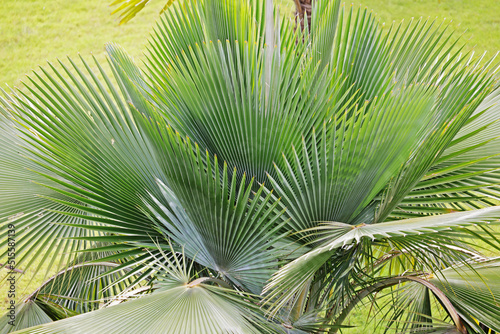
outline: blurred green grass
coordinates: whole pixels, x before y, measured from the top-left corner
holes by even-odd
[[[157,17],[161,6],[161,1],[153,1],[141,14],[128,24],[119,26],[117,16],[110,16],[111,10],[108,5],[111,1],[95,0],[25,0],[21,1],[2,1],[0,20],[0,83],[6,83],[11,86],[18,85],[27,73],[48,61],[55,62],[68,56],[77,58],[78,53],[87,56],[92,52],[100,62],[105,60],[104,44],[108,42],[116,42],[128,50],[132,56],[139,58],[142,53],[151,28]]]
[[[164,2],[160,0],[151,1],[139,15],[125,25],[118,25],[118,17],[110,15],[112,9],[108,7],[110,0],[23,0],[21,1],[3,1],[0,11],[0,85],[19,85],[25,74],[48,61],[54,62],[58,59],[63,59],[68,55],[75,59],[79,52],[85,56],[92,52],[100,62],[105,59],[104,46],[106,42],[115,42],[121,45],[134,57],[140,59],[150,31]],[[491,55],[500,49],[500,1],[493,0],[356,0],[356,8],[360,2],[363,7],[371,8],[387,26],[394,21],[398,24],[402,19],[409,20],[413,18],[438,18],[438,24],[445,18],[459,34],[467,30],[464,36],[464,40],[470,40],[469,50],[473,45],[478,53],[489,49]],[[293,9],[293,0],[279,0],[283,13],[290,13]]]
[[[154,0],[135,18],[125,25],[118,25],[118,17],[110,15],[109,0],[19,0],[15,1],[2,1],[0,9],[0,86],[19,86],[26,74],[49,61],[54,63],[69,56],[75,59],[79,53],[88,59],[91,52],[101,63],[105,61],[104,45],[108,42],[115,42],[121,45],[136,59],[142,59],[147,39],[160,10],[164,4],[164,0]],[[355,8],[361,3],[362,8],[366,7],[378,14],[381,25],[384,21],[387,28],[394,20],[397,24],[402,20],[437,18],[436,24],[450,24],[450,28],[457,31],[457,36],[465,31],[462,40],[469,41],[465,51],[473,49],[477,54],[488,50],[488,57],[500,49],[500,0],[357,0]],[[355,311],[349,320],[348,324],[362,327],[344,331],[344,333],[375,333],[374,321],[367,322],[368,311],[371,307],[368,302]],[[27,278],[33,276],[33,269],[28,269],[26,277],[18,282],[18,293],[29,293],[42,283],[46,277],[43,271],[30,282]],[[278,0],[284,15],[292,13],[294,8],[292,0]],[[0,305],[5,305],[8,301],[5,287],[0,287]],[[46,269],[48,264],[42,263],[42,269]],[[53,268],[49,273],[54,273],[57,268]]]

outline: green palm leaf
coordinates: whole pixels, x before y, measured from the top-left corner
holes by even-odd
[[[27,328],[36,326],[52,322],[52,320],[35,301],[27,301],[16,306],[16,313],[15,318],[9,318],[9,315],[7,314],[0,318],[0,325],[1,333],[4,334],[13,332]],[[8,323],[11,320],[14,325]]]
[[[253,325],[255,318],[241,303],[236,297],[231,298],[223,289],[201,285],[193,287],[181,286],[156,292],[151,295],[104,309],[63,320],[44,326],[31,328],[16,333],[60,333],[61,331],[121,333],[126,332],[142,333],[173,332],[180,330],[184,332],[195,333],[217,333],[226,332],[249,333],[261,333],[265,332],[262,327]]]
[[[15,318],[11,318],[9,312],[0,319],[1,333],[8,333],[27,328],[77,315],[83,313],[98,309],[101,304],[110,300],[121,293],[130,283],[130,279],[118,285],[113,283],[118,280],[119,271],[112,274],[105,274],[108,269],[118,267],[118,263],[104,262],[97,263],[81,263],[61,271],[46,281],[41,286],[15,306]],[[14,325],[9,324],[10,320]]]
[[[240,293],[213,284],[226,285],[219,280],[207,277],[192,279],[190,268],[183,253],[182,257],[174,255],[170,258],[160,256],[157,263],[157,269],[167,280],[159,282],[154,292],[147,296],[106,307],[97,311],[87,313],[64,320],[19,331],[15,333],[58,333],[62,331],[85,332],[121,333],[125,332],[144,333],[170,332],[203,333],[274,333],[279,332],[279,327],[268,321],[263,317],[263,311],[256,305],[258,301],[255,296]]]
[[[119,13],[120,20],[120,24],[125,24],[137,15],[137,13],[141,11],[151,0],[116,0],[109,5],[111,6],[118,6],[111,14]],[[160,13],[162,13],[166,10],[173,4],[174,0],[168,0],[165,5],[162,9]]]
[[[264,290],[267,295],[267,299],[275,305],[281,306],[288,302],[314,275],[330,258],[346,262],[350,261],[348,253],[340,254],[345,258],[336,259],[336,253],[342,249],[349,250],[358,245],[362,245],[362,240],[369,240],[370,244],[377,242],[384,244],[388,243],[396,246],[401,250],[405,249],[421,260],[433,271],[439,271],[439,264],[433,264],[430,247],[434,240],[443,252],[460,252],[453,247],[456,241],[471,234],[468,229],[461,228],[477,224],[486,224],[497,221],[500,207],[492,207],[485,209],[456,213],[375,224],[354,226],[342,223],[328,223],[323,227],[315,228],[320,231],[324,230],[319,239],[322,243],[317,247],[279,269]]]
[[[435,176],[431,175],[437,172],[435,165],[444,154],[448,147],[453,144],[453,140],[461,129],[469,122],[474,119],[474,113],[489,94],[494,91],[493,73],[489,69],[489,64],[479,67],[478,60],[470,60],[467,66],[457,64],[443,83],[433,111],[435,117],[432,128],[414,151],[409,159],[398,174],[389,185],[382,197],[380,205],[375,216],[375,222],[383,221],[388,217],[392,219],[406,218],[405,213],[422,213],[410,205],[405,205],[405,201],[434,199],[437,204],[430,206],[464,211],[464,207],[456,206],[438,205],[447,202],[447,198],[467,197],[464,201],[470,201],[469,197],[473,197],[479,195],[471,191],[482,188],[493,186],[496,181],[464,184],[452,179],[449,185],[439,185],[425,184],[426,180]],[[477,177],[478,174],[463,176],[471,178]],[[474,163],[476,159],[471,159],[469,163]],[[450,173],[448,176],[457,176]],[[402,208],[397,207],[402,203]]]
[[[321,221],[337,221],[350,223],[356,220],[356,216],[366,207],[385,186],[408,158],[412,150],[421,140],[434,100],[434,91],[425,87],[415,86],[394,94],[383,96],[370,104],[366,104],[358,110],[347,111],[332,120],[330,124],[324,125],[320,135],[316,136],[314,132],[311,146],[303,139],[300,152],[293,151],[293,155],[284,158],[283,169],[276,167],[277,180],[270,176],[272,184],[288,209],[291,228],[297,232],[314,226]],[[418,110],[409,117],[410,111]]]
[[[476,331],[481,332],[477,323],[478,321],[494,331],[500,331],[500,310],[499,306],[500,290],[499,284],[500,280],[500,265],[499,260],[495,258],[482,263],[475,264],[471,267],[463,266],[456,268],[450,268],[442,271],[431,281],[443,291],[450,300],[466,322]]]
[[[55,266],[59,267],[74,260],[74,250],[79,249],[85,249],[93,246],[92,242],[80,240],[60,240],[65,237],[96,236],[100,233],[52,224],[59,222],[70,222],[76,225],[88,225],[83,210],[76,208],[70,210],[74,217],[64,217],[53,210],[63,210],[64,205],[48,200],[47,197],[52,197],[62,201],[75,202],[72,198],[64,193],[59,193],[50,187],[57,186],[56,182],[47,179],[33,171],[37,169],[53,178],[55,174],[50,168],[39,167],[33,160],[44,155],[41,149],[30,149],[26,148],[26,141],[37,140],[30,132],[23,133],[20,129],[16,129],[16,122],[23,122],[23,117],[35,118],[28,107],[27,101],[21,98],[8,98],[1,100],[0,111],[0,142],[4,148],[0,151],[0,169],[3,176],[0,180],[0,229],[1,233],[0,244],[3,250],[0,255],[4,264],[8,255],[9,229],[15,233],[15,238],[11,232],[10,237],[16,241],[16,267],[31,267],[37,259],[43,260],[35,267],[35,272],[39,270],[43,262],[48,262],[47,272]],[[46,183],[49,187],[42,187],[41,182]],[[72,191],[64,187],[65,192]],[[65,254],[59,258],[59,253]]]
[[[158,182],[164,197],[154,199],[160,210],[149,207],[156,219],[162,223],[161,229],[178,244],[184,246],[187,255],[202,265],[217,271],[222,276],[237,285],[258,294],[276,266],[279,251],[270,249],[279,238],[277,232],[283,225],[280,212],[276,210],[277,201],[271,201],[271,194],[262,199],[263,186],[252,196],[253,179],[246,187],[245,174],[239,183],[235,173],[230,181],[226,164],[221,172],[216,157],[212,162],[207,153],[206,159],[201,154],[196,146],[195,153],[189,142],[184,142],[170,130],[166,129],[162,134],[167,174],[168,188],[164,183]]]
[[[273,161],[277,161],[283,151],[290,151],[292,144],[299,144],[300,135],[309,133],[313,127],[321,124],[344,102],[343,91],[331,89],[342,86],[343,76],[331,75],[336,69],[329,67],[323,70],[313,61],[297,52],[305,47],[301,43],[296,45],[296,35],[283,31],[283,38],[279,37],[280,45],[273,47],[275,41],[266,41],[268,47],[263,45],[264,39],[262,25],[265,12],[258,2],[209,1],[201,2],[183,11],[176,9],[170,10],[158,25],[151,41],[149,67],[151,80],[154,84],[152,98],[164,113],[165,117],[175,130],[190,138],[202,147],[237,169],[239,179],[244,171],[260,182],[264,182],[266,172],[271,172]],[[270,51],[273,57],[272,65],[267,69],[265,59]],[[270,71],[271,82],[266,82],[264,71]],[[206,22],[205,30],[199,22]],[[173,34],[178,38],[167,38]],[[278,25],[275,31],[282,31]]]
[[[498,118],[498,89],[491,94],[478,106],[465,125],[460,130],[436,163],[408,195],[420,192],[427,191],[430,195],[426,196],[429,200],[426,205],[436,208],[447,208],[451,210],[463,210],[484,207],[494,204],[499,199],[498,194],[499,173],[498,168],[499,157]],[[408,211],[417,211],[415,207]],[[448,198],[455,198],[449,202]],[[407,211],[408,206],[403,207]]]

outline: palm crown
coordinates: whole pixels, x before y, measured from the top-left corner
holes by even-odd
[[[36,259],[67,265],[17,306],[17,325],[8,326],[9,316],[2,318],[2,330],[23,333],[269,333],[338,332],[357,303],[387,292],[378,305],[385,327],[396,331],[480,333],[500,329],[498,259],[485,257],[499,248],[494,226],[500,217],[499,190],[498,90],[493,63],[461,52],[460,42],[435,23],[421,20],[382,31],[371,12],[342,6],[340,1],[316,1],[310,21],[300,29],[259,0],[187,0],[170,6],[160,19],[150,39],[145,67],[139,68],[118,45],[107,45],[111,75],[98,64],[49,66],[29,79],[26,89],[5,94],[1,101],[0,204],[4,250],[9,243],[7,229],[16,228],[17,265],[32,266]]]

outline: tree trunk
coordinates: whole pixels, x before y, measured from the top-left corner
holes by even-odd
[[[297,23],[301,23],[300,24],[301,29],[304,29],[305,19],[307,16],[308,28],[310,28],[311,22],[311,20],[312,0],[295,0],[296,10],[296,19]]]

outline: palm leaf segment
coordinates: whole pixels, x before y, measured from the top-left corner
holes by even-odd
[[[184,10],[174,6],[157,26],[151,42],[149,67],[151,71],[154,103],[158,104],[168,122],[182,134],[188,136],[202,147],[238,169],[240,179],[244,172],[255,177],[257,181],[264,182],[273,162],[278,160],[283,151],[290,151],[292,144],[299,145],[301,135],[309,133],[313,126],[320,126],[347,97],[341,89],[333,89],[343,85],[343,77],[330,66],[323,70],[324,64],[319,65],[304,51],[309,40],[298,31],[294,33],[289,24],[276,28],[275,40],[267,41],[263,38],[263,25],[265,12],[261,2],[209,1],[196,2]],[[270,81],[266,82],[266,71],[270,72]],[[168,36],[183,36],[176,39]],[[305,40],[296,45],[296,40]]]
[[[458,211],[462,210],[479,208],[495,204],[498,199],[498,159],[499,139],[496,131],[498,115],[498,92],[489,96],[476,108],[473,114],[467,122],[458,132],[453,140],[433,166],[408,195],[402,204],[416,202],[425,195],[428,206],[432,206],[435,211],[445,207]],[[460,199],[459,197],[470,197],[467,199]],[[447,202],[452,204],[443,205]]]
[[[62,331],[85,332],[112,332],[157,333],[164,332],[211,333],[232,332],[239,333],[276,333],[278,328],[264,320],[262,311],[257,306],[253,306],[249,301],[256,302],[253,296],[249,295],[242,296],[231,290],[210,284],[216,280],[205,277],[192,280],[189,264],[184,256],[173,255],[170,259],[163,251],[160,256],[154,264],[156,272],[168,280],[158,282],[154,292],[150,295],[99,310],[41,326],[33,327],[15,333],[58,333]]]
[[[444,270],[431,281],[443,291],[454,305],[464,320],[474,331],[481,332],[481,328],[478,328],[478,322],[496,331],[500,328],[500,312],[498,306],[499,291],[498,286],[500,272],[499,267],[499,260],[496,258],[470,266],[461,266],[457,268],[451,268]]]
[[[260,293],[264,284],[277,264],[279,249],[270,250],[279,237],[278,230],[283,224],[280,214],[276,210],[277,201],[271,201],[271,195],[261,198],[264,187],[260,187],[256,194],[252,194],[252,179],[246,187],[245,175],[239,183],[234,172],[231,182],[228,178],[227,164],[220,172],[217,157],[212,161],[208,155],[202,156],[196,146],[195,153],[189,142],[184,142],[167,127],[165,131],[161,131],[155,136],[159,140],[166,140],[157,145],[163,149],[169,187],[159,181],[163,198],[154,199],[160,210],[156,210],[150,206],[150,210],[160,223],[160,229],[179,244],[184,246],[188,255],[202,265],[214,270],[234,284],[254,293]],[[156,131],[156,126],[150,130]]]
[[[319,221],[333,221],[352,222],[386,185],[390,179],[401,167],[421,139],[421,134],[428,124],[430,111],[434,102],[434,93],[432,89],[417,86],[408,88],[396,95],[385,95],[370,104],[366,103],[362,108],[353,110],[353,115],[348,111],[333,118],[330,124],[325,124],[318,136],[313,130],[310,147],[304,138],[301,147],[288,158],[283,158],[286,167],[282,169],[276,166],[276,180],[270,175],[273,187],[283,199],[291,219],[290,223],[293,230],[298,232],[316,226]]]
[[[317,241],[321,243],[318,247],[284,266],[274,275],[272,281],[265,287],[269,300],[277,299],[278,305],[286,303],[312,279],[318,270],[331,258],[344,249],[348,250],[363,245],[364,240],[377,245],[389,244],[400,251],[408,252],[424,265],[420,267],[414,265],[413,270],[417,268],[424,272],[429,269],[433,272],[438,270],[444,263],[436,263],[433,256],[432,245],[439,247],[436,257],[444,260],[447,254],[461,253],[461,249],[456,249],[456,239],[467,237],[470,232],[462,227],[481,223],[485,224],[498,221],[499,206],[475,211],[396,221],[375,224],[354,226],[342,223],[328,223],[324,226],[316,228]],[[454,261],[444,262],[445,266],[453,265]],[[355,272],[356,268],[352,266],[349,271]],[[450,259],[461,260],[456,255]],[[363,262],[363,257],[361,255],[358,261]],[[341,261],[350,261],[351,259],[345,258]],[[423,247],[426,251],[422,252]]]
[[[10,103],[6,102],[4,112],[14,118],[18,125],[17,129],[10,123],[10,129],[2,139],[10,141],[7,146],[13,149],[3,150],[6,163],[5,168],[12,167],[21,177],[1,178],[7,184],[1,198],[7,201],[14,189],[24,189],[18,192],[18,205],[23,206],[25,215],[17,213],[11,218],[11,211],[18,207],[2,207],[2,219],[13,222],[16,226],[18,266],[31,254],[31,261],[41,257],[55,260],[60,251],[75,255],[74,251],[94,247],[96,242],[108,243],[121,238],[104,234],[118,232],[127,233],[131,239],[144,244],[151,244],[151,236],[159,235],[148,222],[147,216],[136,208],[142,204],[141,193],[135,189],[143,189],[142,196],[149,196],[147,189],[160,193],[156,186],[155,177],[162,177],[162,172],[152,155],[152,148],[140,136],[128,109],[102,68],[98,67],[104,78],[101,82],[84,61],[88,76],[76,67],[76,75],[63,65],[67,78],[59,71],[54,68],[55,77],[45,70],[46,80],[36,74],[39,81],[32,80],[35,88],[30,88],[32,96],[25,93],[23,97],[16,98]],[[4,238],[1,244],[6,245],[7,224],[2,224]],[[28,193],[31,179],[34,187],[41,187]]]
[[[471,333],[488,333],[490,329],[496,330],[500,327],[498,321],[499,317],[498,302],[498,289],[497,284],[500,273],[498,266],[498,257],[471,265],[460,265],[448,268],[429,278],[426,282],[434,289],[438,289],[440,298],[445,298],[453,307],[462,320],[464,327]],[[404,284],[404,276],[398,283],[403,285],[393,291],[394,303],[390,307],[395,307],[399,310],[391,315],[389,311],[387,315],[392,318],[391,323],[398,325],[404,332],[436,330],[436,319],[431,315],[437,311],[431,305],[426,286],[418,283],[417,281]],[[407,313],[407,321],[402,323],[397,321],[397,316],[405,313],[405,308],[413,310]],[[456,332],[456,328],[450,327],[450,323],[443,323],[443,331]]]
[[[119,263],[107,262],[82,262],[58,273],[46,281],[35,291],[28,296],[21,302],[16,305],[16,322],[8,314],[0,318],[0,326],[2,333],[8,333],[66,318],[98,309],[101,304],[109,302],[119,295],[132,284],[132,279],[126,279],[117,284],[116,283],[125,272],[121,270],[111,274],[105,274],[109,269],[118,267]],[[87,255],[81,259],[92,260]],[[148,291],[143,287],[140,291]],[[106,254],[100,254],[101,258]],[[8,323],[13,322],[14,326]]]

